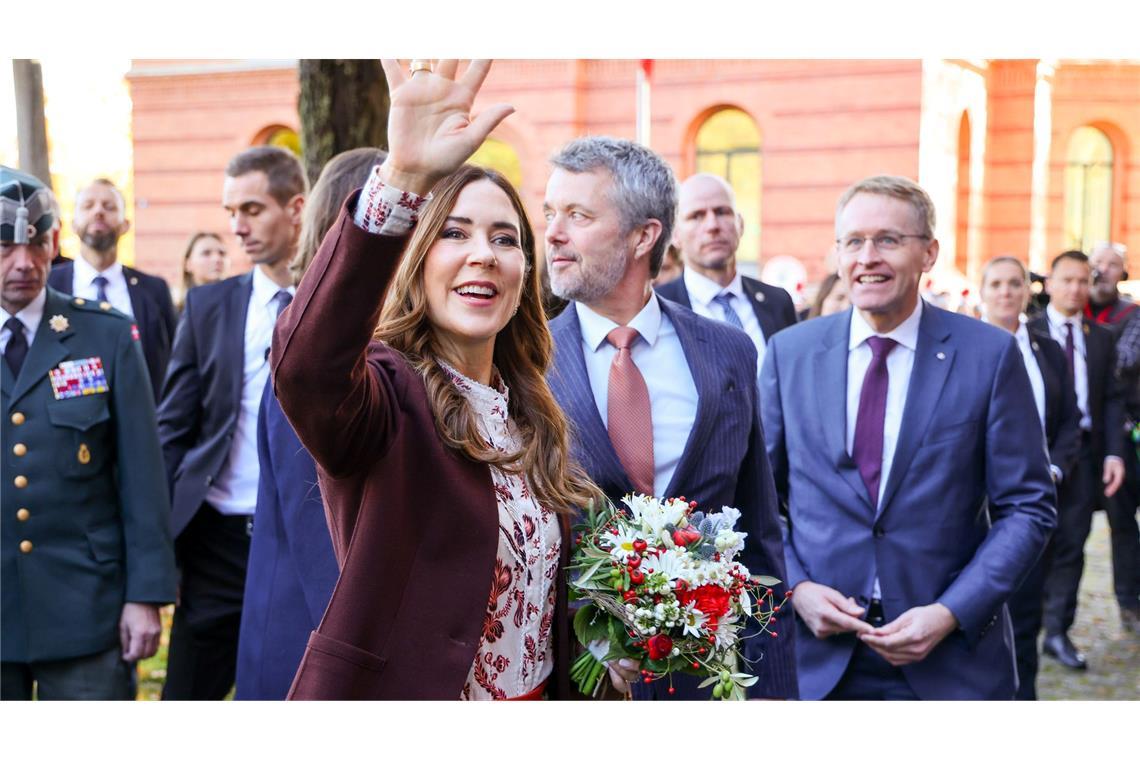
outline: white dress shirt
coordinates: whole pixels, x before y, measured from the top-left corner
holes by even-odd
[[[1023,320],[1014,335],[1022,355],[1024,364],[1028,374],[1040,422],[1044,431],[1045,425],[1045,391],[1043,374],[1033,351],[1027,327]]]
[[[251,515],[255,512],[259,472],[259,464],[256,439],[256,426],[261,398],[269,372],[268,355],[277,314],[277,305],[273,298],[281,288],[266,276],[258,266],[253,271],[252,292],[245,321],[243,379],[240,409],[234,437],[223,468],[207,492],[205,499],[221,513],[227,515]],[[295,294],[295,287],[284,288],[291,294]]]
[[[882,463],[877,504],[881,509],[883,496],[888,482],[899,433],[916,352],[919,328],[923,305],[920,297],[912,314],[890,333],[878,334],[856,309],[852,309],[847,372],[846,437],[846,448],[848,455],[852,453],[861,392],[865,375],[874,356],[866,339],[875,335],[892,339],[898,343],[887,356],[888,386],[883,431]],[[873,593],[876,598],[882,598],[877,573]]]
[[[654,295],[628,326],[636,329],[640,336],[631,346],[631,358],[645,379],[650,401],[653,428],[654,480],[655,495],[661,497],[678,496],[666,492],[693,427],[697,409],[698,395],[694,380],[677,333],[668,317],[662,311]],[[575,301],[581,329],[586,368],[592,392],[603,424],[608,427],[608,383],[611,364],[617,351],[605,338],[618,324]]]
[[[1088,405],[1088,384],[1087,353],[1083,324],[1083,315],[1079,313],[1070,317],[1064,316],[1050,303],[1046,308],[1047,319],[1051,336],[1065,349],[1067,332],[1064,324],[1069,323],[1073,325],[1072,331],[1074,346],[1074,382],[1078,405],[1081,415],[1080,426],[1083,431],[1091,431],[1092,423]]]
[[[690,299],[692,310],[699,315],[722,322],[728,323],[721,305],[712,300],[722,293],[730,293],[734,296],[730,301],[733,310],[740,319],[745,331],[752,340],[758,352],[757,368],[762,367],[766,351],[766,340],[747,293],[743,290],[741,274],[737,272],[730,283],[724,287],[689,268],[684,268],[683,273],[684,283]]]
[[[98,288],[93,279],[101,275],[108,281],[105,287],[107,299],[116,310],[133,317],[134,315],[126,280],[121,263],[117,261],[109,267],[101,272],[97,270],[81,256],[74,259],[72,291],[73,295],[94,301],[98,299]]]
[[[25,336],[29,350],[34,340],[35,335],[43,316],[46,300],[46,287],[39,292],[39,293],[28,305],[14,315],[1,308],[3,318],[0,322],[0,354],[6,351],[8,342],[11,336],[11,331],[5,326],[8,320],[14,316],[25,326]]]

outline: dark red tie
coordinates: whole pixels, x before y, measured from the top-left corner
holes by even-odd
[[[644,378],[631,358],[630,347],[639,335],[636,329],[626,326],[616,328],[607,335],[607,341],[617,348],[609,373],[607,422],[609,435],[620,462],[636,490],[647,495],[654,495],[653,426],[648,390]]]
[[[873,506],[877,507],[882,467],[885,412],[889,379],[887,357],[897,344],[893,339],[873,336],[866,340],[872,351],[873,357],[864,377],[857,416],[852,455],[867,489]]]

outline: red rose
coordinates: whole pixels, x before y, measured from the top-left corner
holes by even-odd
[[[647,647],[647,654],[651,660],[659,660],[664,659],[670,656],[673,648],[673,642],[671,638],[664,634],[658,634],[649,638],[646,643]]]

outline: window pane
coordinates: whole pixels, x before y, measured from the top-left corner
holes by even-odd
[[[1071,137],[1067,154],[1068,159],[1065,172],[1065,188],[1064,237],[1067,248],[1087,250],[1098,241],[1110,239],[1113,184],[1113,147],[1106,134],[1098,129],[1086,126],[1076,130]]]
[[[697,133],[695,169],[697,173],[711,173],[725,178],[735,190],[738,210],[744,218],[744,231],[737,255],[739,260],[756,262],[759,258],[760,234],[760,201],[761,177],[760,134],[752,118],[742,110],[729,108],[716,112],[703,123]]]

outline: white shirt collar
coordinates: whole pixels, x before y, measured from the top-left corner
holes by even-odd
[[[865,319],[857,309],[852,309],[852,313],[849,340],[849,351],[854,349],[863,343],[868,338],[875,335],[891,339],[912,351],[916,351],[919,328],[923,306],[923,299],[919,297],[915,308],[911,315],[893,330],[885,334],[878,334]]]
[[[113,279],[124,279],[122,263],[117,260],[103,271],[96,270],[85,258],[79,256],[75,258],[74,269],[76,281],[84,287],[91,285],[97,276],[103,276],[109,282]]]
[[[251,302],[262,307],[269,307],[277,293],[281,290],[285,290],[291,294],[295,294],[295,286],[284,288],[280,287],[263,272],[260,267],[255,265],[253,269],[252,290]]]
[[[42,319],[46,303],[46,286],[39,293],[28,305],[14,315],[1,308],[0,310],[3,314],[3,323],[0,323],[0,328],[10,318],[14,316],[24,324],[26,332],[25,337],[30,341],[36,332]]]
[[[597,351],[611,331],[620,325],[595,312],[580,302],[574,302],[579,320],[583,339],[592,351]],[[636,330],[651,346],[655,344],[659,334],[662,320],[662,313],[655,294],[651,294],[648,302],[628,325]]]
[[[1078,328],[1082,326],[1083,320],[1083,316],[1080,312],[1070,317],[1066,317],[1059,312],[1051,303],[1046,308],[1046,313],[1049,320],[1058,329],[1063,330],[1066,323],[1070,323]]]
[[[728,285],[723,287],[713,280],[687,267],[683,271],[684,282],[691,300],[696,302],[708,309],[712,303],[714,298],[724,292],[732,293],[736,298],[743,299],[745,294],[742,285],[741,275],[738,270]]]

